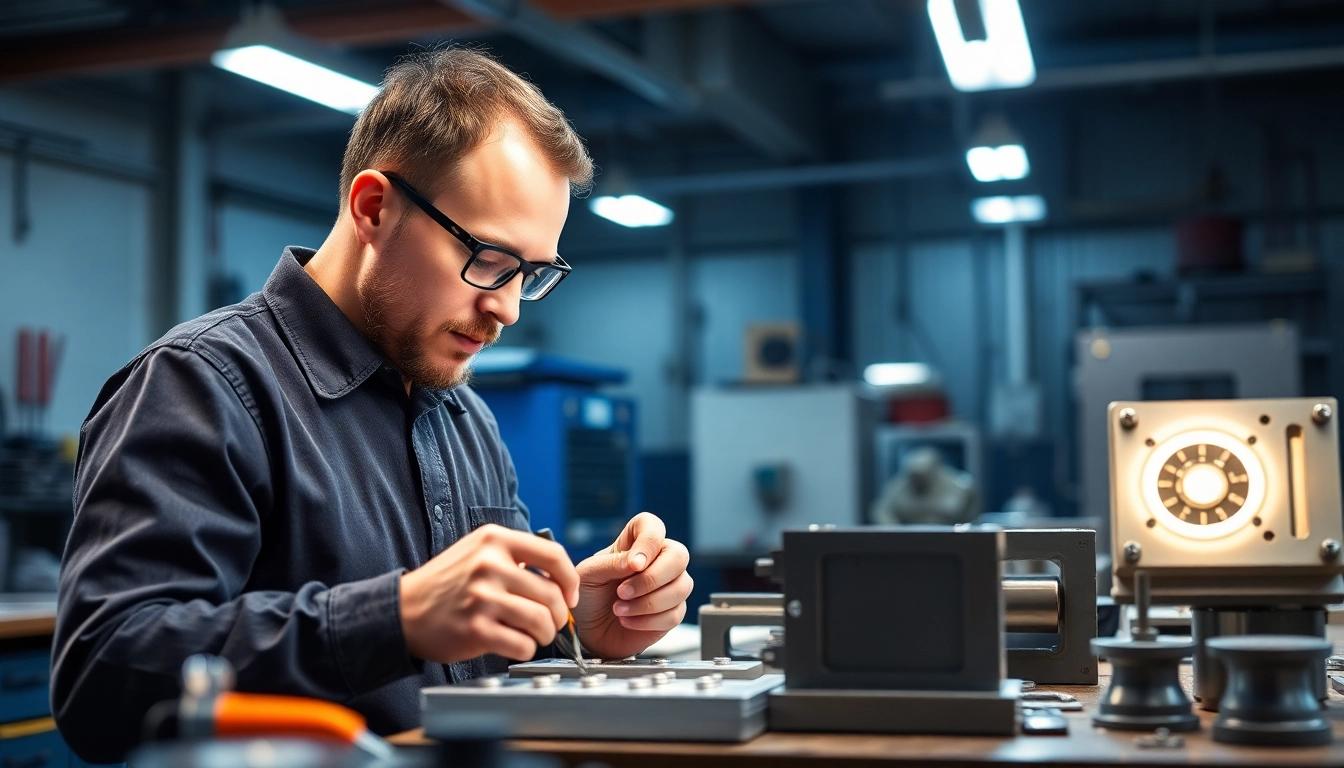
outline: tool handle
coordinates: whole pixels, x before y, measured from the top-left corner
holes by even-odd
[[[363,716],[341,705],[302,697],[228,692],[218,696],[215,711],[215,735],[220,736],[273,736],[280,735],[332,739],[353,744],[368,730]]]

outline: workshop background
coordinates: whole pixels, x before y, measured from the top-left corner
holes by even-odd
[[[695,605],[720,586],[751,585],[750,563],[784,524],[1047,515],[1106,528],[1105,441],[1086,427],[1106,406],[1082,393],[1089,381],[1114,381],[1102,362],[1150,372],[1127,398],[1344,395],[1344,99],[1344,5],[1328,0],[1141,0],[1113,4],[1023,0],[1018,25],[959,0],[533,0],[517,4],[482,0],[276,0],[268,5],[210,0],[0,0],[0,398],[6,449],[0,456],[0,509],[7,522],[0,573],[11,592],[48,590],[69,515],[69,467],[81,422],[104,380],[169,327],[259,290],[287,244],[319,246],[335,217],[340,156],[354,117],[213,66],[215,54],[277,33],[338,71],[372,84],[399,54],[448,41],[483,46],[531,80],[570,117],[601,169],[592,198],[574,200],[559,250],[575,271],[550,298],[524,307],[521,320],[483,358],[481,376],[524,476],[522,496],[577,554],[595,549],[612,522],[639,508],[660,514],[697,555]],[[946,55],[1016,39],[1029,58],[1015,70],[953,84]],[[637,193],[657,204],[636,227],[596,215],[599,199]],[[1214,348],[1218,359],[1193,372],[1179,362]],[[1148,360],[1144,332],[1175,341]],[[1100,479],[1088,480],[1088,452],[1102,461]],[[1214,346],[1192,329],[1231,335]]]

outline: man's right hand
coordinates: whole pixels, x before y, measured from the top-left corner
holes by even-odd
[[[415,658],[442,663],[460,661],[491,653],[518,660],[531,660],[539,645],[549,644],[567,620],[568,610],[578,604],[579,577],[563,546],[526,533],[491,524],[477,528],[416,570],[403,574],[400,580],[401,623],[408,650]],[[519,566],[523,563],[548,573],[550,579]]]

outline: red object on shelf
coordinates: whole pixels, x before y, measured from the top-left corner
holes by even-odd
[[[944,420],[949,417],[950,409],[946,397],[941,394],[929,394],[920,396],[890,399],[887,403],[887,421],[895,423],[924,423]]]
[[[1244,269],[1242,240],[1243,226],[1241,219],[1217,216],[1190,217],[1176,224],[1177,256],[1177,269],[1179,273],[1224,271],[1239,271]]]

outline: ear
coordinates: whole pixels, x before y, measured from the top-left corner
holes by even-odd
[[[359,241],[366,244],[379,244],[391,233],[399,216],[400,198],[392,193],[392,184],[382,173],[372,170],[363,170],[352,181],[347,204]]]

